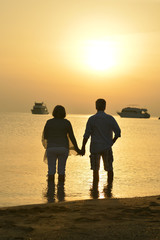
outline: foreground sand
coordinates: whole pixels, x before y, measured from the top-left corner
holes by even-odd
[[[107,240],[121,239],[126,240],[126,239],[160,240],[160,196],[154,196],[152,197],[135,198],[125,199],[113,199],[91,200],[68,202],[53,203],[36,205],[13,207],[0,209],[0,240],[9,240],[13,239],[20,240],[34,240],[67,239],[79,240],[80,239],[109,239]]]

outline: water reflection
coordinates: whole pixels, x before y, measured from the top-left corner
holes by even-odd
[[[57,188],[57,197],[58,201],[65,201],[65,190],[64,183],[66,183],[62,181],[58,181]]]
[[[46,194],[44,194],[44,196],[47,200],[49,204],[50,203],[55,201],[55,183],[52,181],[48,181],[47,179],[47,185]]]
[[[112,198],[112,191],[113,183],[109,183],[111,184],[107,183],[109,184],[105,185],[103,191],[105,199],[106,198]]]
[[[91,198],[96,199],[100,198],[99,197],[99,188],[98,187],[99,183],[99,179],[93,179],[93,181],[92,185],[90,189],[90,194]]]
[[[49,203],[55,202],[57,197],[58,202],[59,201],[65,201],[65,181],[60,181],[59,179],[57,184],[56,185],[54,181],[51,181],[47,180],[47,186],[45,194],[44,192],[44,197],[47,201]],[[55,193],[57,192],[57,194]],[[56,190],[57,188],[57,191]]]
[[[112,183],[108,183],[104,185],[103,190],[103,197],[99,190],[99,180],[95,180],[94,178],[92,185],[90,189],[90,197],[93,199],[104,198],[102,197],[107,198],[112,198],[112,194],[113,182]]]

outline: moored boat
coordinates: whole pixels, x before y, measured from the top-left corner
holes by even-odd
[[[123,108],[121,112],[118,112],[116,113],[122,117],[129,118],[150,118],[150,114],[147,112],[148,110],[144,108],[140,108],[126,107],[127,108]]]
[[[32,114],[49,114],[48,110],[46,106],[43,102],[38,102],[40,103],[36,102],[35,103],[33,107],[33,109],[31,109]]]

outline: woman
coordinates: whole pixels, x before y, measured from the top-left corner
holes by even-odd
[[[46,151],[48,163],[48,180],[50,180],[54,181],[54,177],[56,172],[56,162],[58,158],[58,180],[60,181],[64,181],[65,177],[65,171],[66,163],[69,153],[69,141],[70,139],[72,143],[76,152],[80,154],[81,151],[79,150],[73,131],[72,126],[69,120],[65,119],[66,115],[66,112],[64,107],[60,105],[57,105],[54,109],[52,114],[53,118],[48,120],[45,125],[44,129],[43,134],[44,139],[47,141],[47,149]]]

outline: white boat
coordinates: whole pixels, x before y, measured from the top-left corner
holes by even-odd
[[[43,102],[39,102],[38,104],[36,101],[33,107],[33,109],[31,109],[32,114],[49,114],[48,110],[46,106]]]
[[[147,111],[147,109],[141,108],[125,107],[127,108],[123,108],[121,112],[118,112],[116,113],[122,117],[129,118],[150,118],[150,115]]]

